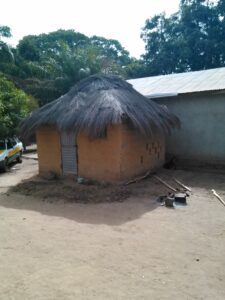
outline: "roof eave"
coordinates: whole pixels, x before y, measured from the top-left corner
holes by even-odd
[[[196,92],[180,93],[168,93],[154,94],[146,95],[144,96],[150,99],[171,98],[174,97],[182,96],[193,95],[204,95],[208,94],[215,95],[225,94],[225,89],[221,90],[216,90],[200,91]]]
[[[178,93],[156,93],[158,94],[153,94],[145,95],[145,97],[152,99],[158,98],[173,97],[178,96]]]

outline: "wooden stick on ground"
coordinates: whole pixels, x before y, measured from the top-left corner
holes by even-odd
[[[225,201],[218,195],[214,189],[211,190],[214,196],[217,197],[217,198],[225,207]]]
[[[175,178],[173,180],[182,187],[188,191],[191,192],[191,189],[185,185],[181,182],[179,181]]]
[[[153,177],[159,181],[168,188],[174,192],[177,192],[177,190],[164,181],[160,178],[158,176],[154,175]]]
[[[146,174],[140,177],[138,177],[125,183],[124,185],[127,185],[138,182],[148,177],[151,173],[151,171],[148,171]]]

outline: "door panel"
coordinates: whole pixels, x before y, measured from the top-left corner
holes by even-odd
[[[67,132],[63,131],[62,133],[61,131],[61,143],[62,163],[62,169],[64,174],[72,173],[73,174],[77,174],[77,160],[76,145],[76,141],[75,134],[72,132]]]

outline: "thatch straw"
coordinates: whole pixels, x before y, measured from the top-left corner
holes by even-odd
[[[136,91],[130,84],[116,76],[108,75],[93,75],[81,81],[77,84],[66,94],[54,101],[42,107],[33,113],[21,123],[22,136],[26,137],[34,133],[40,127],[44,125],[53,125],[57,126],[59,130],[73,130],[77,133],[84,130],[88,133],[90,137],[95,138],[105,137],[106,130],[109,125],[121,123],[126,123],[133,129],[142,135],[147,136],[151,136],[158,131],[166,133],[170,133],[171,128],[178,127],[180,123],[178,118],[169,112],[166,107],[163,107],[148,99]]]

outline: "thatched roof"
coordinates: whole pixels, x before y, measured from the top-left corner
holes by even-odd
[[[77,133],[84,130],[93,138],[104,137],[108,126],[112,124],[127,123],[133,129],[145,136],[152,136],[157,130],[168,134],[172,128],[179,126],[179,122],[178,118],[169,112],[166,107],[163,107],[148,99],[133,89],[132,85],[116,76],[108,75],[93,75],[81,81],[77,84],[66,94],[54,101],[44,106],[32,113],[29,117],[25,119],[21,125],[21,130],[24,137],[32,134],[40,127],[44,125],[56,125],[59,130],[75,130]]]

